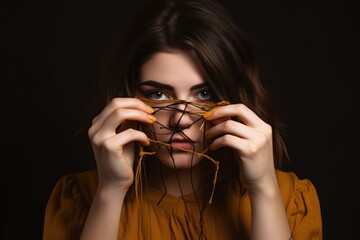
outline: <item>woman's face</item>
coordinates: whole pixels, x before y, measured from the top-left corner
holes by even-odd
[[[183,52],[160,52],[153,55],[142,67],[140,73],[140,87],[137,96],[154,100],[185,100],[189,102],[199,102],[204,103],[211,102],[212,96],[209,87],[200,74],[190,57]],[[156,111],[160,107],[169,106],[157,111],[154,115],[158,120],[152,125],[145,125],[144,130],[149,138],[169,144],[168,146],[162,145],[152,144],[152,148],[159,151],[159,160],[165,165],[170,168],[185,169],[192,167],[201,161],[201,157],[194,155],[190,152],[179,150],[180,148],[192,151],[201,152],[204,150],[207,144],[203,142],[203,134],[201,130],[202,119],[199,115],[188,112],[200,109],[190,104],[183,103],[170,106],[169,103],[159,105],[154,104],[150,104]]]

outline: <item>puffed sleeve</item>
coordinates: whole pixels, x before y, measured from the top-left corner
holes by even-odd
[[[286,209],[292,234],[293,240],[323,240],[322,222],[320,204],[316,189],[312,182],[307,179],[300,179],[293,173],[278,173],[278,179],[280,187],[282,190],[282,194],[285,205],[287,205]]]
[[[91,187],[87,186],[87,184],[83,184],[84,176],[82,175],[70,174],[60,178],[56,184],[52,191],[46,207],[43,234],[43,240],[66,240],[79,239],[83,227],[89,210],[91,205]]]

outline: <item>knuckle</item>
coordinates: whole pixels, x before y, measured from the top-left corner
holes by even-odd
[[[126,134],[130,134],[128,135],[136,137],[138,135],[138,131],[134,130],[136,129],[130,128],[126,130]]]
[[[95,130],[91,127],[90,127],[87,132],[88,136],[90,139],[94,137],[93,136],[95,135]]]
[[[93,118],[91,123],[94,124],[98,118],[100,116],[97,116]]]
[[[224,122],[224,129],[227,130],[231,129],[233,125],[233,122],[230,120],[228,120]]]
[[[240,104],[237,104],[237,111],[241,112],[245,110],[246,106],[242,103],[238,103]]]
[[[104,149],[109,150],[111,150],[113,145],[112,141],[110,139],[106,139],[104,140],[103,140],[100,146]]]
[[[90,138],[90,139],[92,143],[96,146],[100,146],[102,141],[100,137],[97,135],[95,135]]]
[[[121,99],[117,98],[113,98],[112,100],[111,98],[110,104],[116,107],[120,105],[121,103]]]
[[[271,125],[266,123],[264,127],[264,131],[266,135],[267,136],[271,136],[272,134],[272,129]]]
[[[258,149],[258,145],[252,142],[250,143],[248,143],[248,153],[251,155],[255,155],[257,153]]]
[[[232,139],[232,136],[228,134],[227,134],[223,136],[223,142],[226,144],[231,143]]]
[[[118,108],[116,109],[115,109],[113,113],[116,118],[117,119],[121,119],[123,116],[124,118],[124,116],[126,112],[124,111],[122,110],[124,109]]]
[[[258,145],[262,146],[266,144],[268,141],[268,137],[265,135],[260,134],[258,139],[259,143]]]
[[[146,136],[145,133],[139,131],[133,128],[130,128],[126,130],[125,134],[129,135],[130,136],[134,139],[138,139],[144,136]]]

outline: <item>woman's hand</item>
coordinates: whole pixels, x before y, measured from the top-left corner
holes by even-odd
[[[224,147],[229,147],[235,150],[240,160],[239,164],[241,180],[245,188],[251,191],[253,190],[257,191],[260,190],[265,191],[273,188],[277,184],[276,181],[273,155],[272,134],[272,130],[271,126],[258,117],[256,114],[243,104],[234,104],[215,108],[203,116],[214,124],[207,132],[206,137],[214,139],[210,147],[212,151]],[[237,120],[230,120],[232,118]]]
[[[153,122],[157,119],[150,114],[154,111],[150,107],[138,99],[134,98],[114,98],[102,111],[102,112],[92,120],[92,125],[88,131],[88,135],[90,139],[96,161],[99,178],[99,188],[113,188],[127,191],[134,179],[133,167],[134,159],[134,142],[136,141],[146,146],[150,144],[146,134],[136,129],[137,123],[141,122],[149,124]]]
[[[251,239],[288,239],[291,234],[285,209],[276,177],[273,157],[272,130],[271,126],[259,118],[256,114],[243,104],[234,104],[215,108],[203,116],[213,122],[214,126],[207,131],[207,138],[215,138],[209,148],[213,150],[223,147],[229,147],[235,150],[239,158],[239,163],[240,175],[242,183],[248,192],[251,204]]]

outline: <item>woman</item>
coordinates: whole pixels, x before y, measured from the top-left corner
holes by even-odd
[[[286,154],[286,149],[280,134],[280,124],[276,117],[276,111],[258,77],[256,66],[249,41],[231,20],[228,13],[215,2],[201,0],[163,1],[145,6],[124,36],[112,59],[107,76],[102,83],[105,91],[106,106],[93,120],[88,132],[96,161],[96,170],[77,174],[70,174],[60,179],[54,189],[47,205],[43,239],[254,239],[322,239],[322,226],[319,200],[314,186],[308,179],[300,179],[293,173],[280,170]]]

